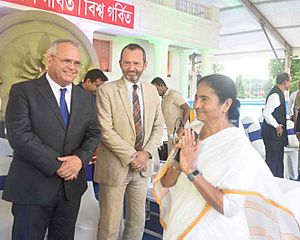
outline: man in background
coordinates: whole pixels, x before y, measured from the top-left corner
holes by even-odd
[[[147,184],[146,177],[151,176],[153,168],[152,156],[159,146],[162,135],[163,127],[163,117],[161,111],[160,100],[156,90],[151,84],[141,79],[143,72],[147,65],[145,50],[138,44],[131,43],[122,49],[119,62],[123,75],[121,79],[100,86],[97,92],[97,110],[100,127],[102,131],[102,139],[99,149],[99,153],[96,163],[95,178],[100,184],[100,218],[98,232],[98,240],[117,240],[119,233],[120,220],[122,217],[124,192],[126,199],[126,214],[125,227],[123,235],[123,240],[141,240],[143,235],[145,220],[145,206],[147,190]]]
[[[12,213],[14,217],[12,236],[13,240],[24,240],[43,239],[48,228],[48,240],[74,240],[75,225],[82,195],[87,188],[85,167],[89,163],[98,144],[100,133],[95,112],[95,106],[91,94],[72,84],[81,67],[80,56],[80,47],[78,43],[71,40],[60,39],[54,42],[47,51],[47,73],[38,79],[14,84],[11,89],[5,117],[6,121],[8,140],[14,151],[14,155],[5,184],[3,195],[3,199],[12,202]]]
[[[99,69],[92,69],[87,72],[83,80],[78,86],[84,89],[88,92],[92,94],[93,94],[93,99],[96,100],[96,92],[99,86],[103,84],[108,81],[108,79],[106,75]],[[94,180],[93,183],[95,196],[98,200],[99,198],[99,185]],[[96,160],[97,152],[96,150],[96,152],[91,160],[92,160],[92,177],[94,174],[94,165]]]
[[[172,148],[173,144],[172,140],[175,137],[171,135],[176,133],[175,132],[178,128],[182,128],[188,120],[189,118],[190,109],[189,106],[181,94],[177,91],[173,89],[169,89],[161,77],[157,77],[152,80],[151,84],[152,84],[156,87],[159,94],[162,98],[162,111],[167,129],[168,135],[168,152],[170,152]],[[175,131],[174,130],[175,127]]]
[[[284,91],[289,91],[291,84],[291,79],[289,74],[285,73],[279,73],[276,78],[276,85],[272,88],[267,97],[266,101],[266,105],[263,110],[263,114],[264,120],[262,125],[261,134],[265,145],[266,153],[266,162],[272,172],[274,176],[283,178],[283,166],[284,148],[288,143],[286,123],[286,113]]]
[[[101,85],[108,81],[108,79],[106,75],[99,69],[91,69],[93,70],[89,70],[86,74],[83,81],[79,84],[78,85],[87,91],[95,95],[98,88]]]
[[[288,111],[288,113],[290,117],[291,120],[294,121],[295,121],[296,116],[297,118],[298,109],[295,108],[296,98],[297,95],[299,91],[300,87],[300,80],[298,83],[298,90],[295,91],[290,94],[288,108],[289,113]],[[297,114],[296,112],[297,110]]]

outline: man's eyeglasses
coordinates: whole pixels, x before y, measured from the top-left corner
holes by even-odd
[[[75,64],[73,65],[77,68],[80,68],[82,64],[80,61],[75,61],[70,59],[64,58],[63,59],[58,57],[54,55],[52,56],[56,58],[65,66],[69,66],[73,64]]]

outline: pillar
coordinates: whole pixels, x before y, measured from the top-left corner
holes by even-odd
[[[161,40],[155,40],[150,42],[154,45],[154,73],[153,78],[156,77],[160,77],[165,80],[166,80],[167,77],[168,57],[169,44],[167,41]]]
[[[202,61],[201,67],[202,73],[202,77],[213,73],[213,51],[209,49],[202,49],[201,52],[201,63]]]
[[[179,54],[180,58],[180,77],[179,82],[180,90],[184,98],[187,99],[189,98],[188,94],[189,82],[189,76],[190,64],[190,60],[189,56],[193,53],[189,50],[181,50]]]

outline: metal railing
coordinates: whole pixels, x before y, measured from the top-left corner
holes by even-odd
[[[159,4],[163,5],[162,0],[147,0],[158,4]]]
[[[172,5],[174,6],[169,6],[171,4],[166,4],[163,0],[148,0],[148,1],[162,5],[166,5],[167,6],[176,8],[176,10],[188,13],[189,14],[193,15],[206,19],[213,20],[213,17],[211,13],[211,9],[202,5],[195,3],[191,1],[185,0],[176,0],[176,4]],[[174,1],[175,4],[175,0]]]
[[[177,0],[176,3],[176,9],[180,11],[184,12],[207,19],[211,19],[210,15],[210,11],[209,8],[193,2],[185,0]]]

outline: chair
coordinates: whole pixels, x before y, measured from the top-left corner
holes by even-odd
[[[75,240],[90,239],[97,239],[98,224],[100,215],[99,205],[94,193],[92,178],[92,167],[90,163],[87,167],[87,178],[88,182],[87,183],[88,187],[86,191],[83,195],[81,199],[81,203],[76,224],[75,233]]]
[[[288,179],[292,179],[296,180],[298,177],[298,156],[299,142],[296,136],[296,134],[294,130],[294,122],[290,120],[287,120],[287,128],[288,142],[288,146],[284,148],[284,178]]]
[[[0,156],[12,156],[13,152],[13,150],[10,146],[8,140],[4,138],[0,138]]]
[[[251,117],[247,116],[246,116],[242,118],[241,121],[243,127],[245,131],[246,135],[248,135],[248,129],[251,124],[254,123],[253,119]]]
[[[248,133],[249,139],[253,147],[257,150],[264,160],[265,160],[266,153],[265,152],[265,148],[261,135],[261,129],[259,124],[253,123],[248,127]]]
[[[262,127],[263,121],[264,120],[263,116],[260,116],[258,120],[261,127]]]
[[[294,128],[294,122],[290,120],[287,120],[286,125],[287,123],[287,127],[288,143],[288,147],[297,148],[299,148],[299,141],[296,136],[296,134]]]
[[[13,221],[13,217],[11,213],[11,208],[12,204],[3,200],[2,199],[3,188],[10,164],[11,164],[12,159],[11,157],[3,156],[4,157],[0,157],[0,233],[1,239],[11,239],[12,225]]]

